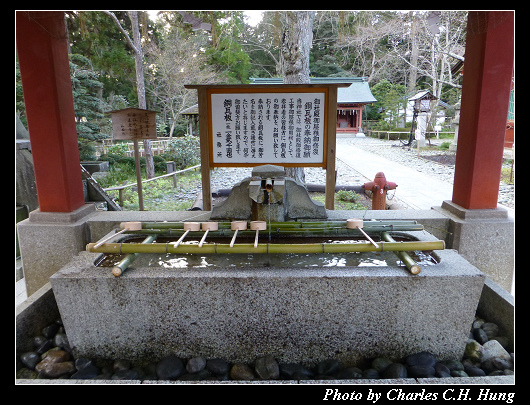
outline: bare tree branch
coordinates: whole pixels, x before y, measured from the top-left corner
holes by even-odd
[[[134,43],[131,39],[126,31],[122,26],[115,14],[109,11],[105,11],[103,10],[102,12],[110,16],[114,21],[117,26],[124,35],[128,43],[133,49],[135,53],[139,52]]]

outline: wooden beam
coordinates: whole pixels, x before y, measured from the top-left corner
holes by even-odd
[[[325,200],[325,207],[330,210],[334,210],[335,178],[336,141],[337,109],[337,87],[333,86],[330,86],[328,92],[328,98],[329,98],[327,114],[327,134],[326,177]]]
[[[200,143],[201,167],[202,194],[203,198],[203,210],[208,211],[212,210],[211,187],[210,151],[209,143],[208,106],[207,88],[203,86],[197,88],[198,92],[199,127]]]

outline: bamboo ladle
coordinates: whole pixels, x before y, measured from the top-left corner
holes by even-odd
[[[120,225],[121,230],[115,233],[100,241],[94,245],[94,249],[104,244],[105,242],[119,234],[123,233],[127,231],[137,230],[141,230],[142,228],[142,222],[121,222]]]
[[[173,244],[174,248],[177,248],[187,235],[190,231],[199,231],[200,229],[200,223],[198,222],[184,222],[184,223],[183,227],[185,231],[183,235]]]
[[[230,247],[233,247],[239,230],[246,230],[247,228],[247,222],[245,221],[232,221],[231,224],[231,230],[234,230],[235,232],[232,238],[230,245]]]
[[[211,230],[213,231],[217,231],[218,229],[218,223],[216,222],[203,222],[201,226],[203,231],[205,231],[205,232],[199,243],[199,248],[201,248],[202,247],[205,240],[209,231]]]
[[[255,240],[254,243],[254,247],[257,248],[258,246],[259,231],[262,230],[266,230],[268,224],[264,221],[251,221],[250,224],[250,229],[252,230],[256,230]]]
[[[346,223],[346,227],[349,229],[358,229],[370,242],[374,247],[379,248],[379,245],[373,241],[369,235],[364,232],[363,227],[363,220],[361,219],[348,219]]]

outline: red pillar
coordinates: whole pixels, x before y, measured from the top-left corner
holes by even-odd
[[[363,106],[361,106],[361,107],[357,109],[357,128],[361,127],[362,125],[362,118]]]
[[[467,30],[464,73],[461,106],[461,112],[452,201],[465,209],[492,209],[497,207],[498,192],[501,170],[504,141],[514,57],[514,12],[469,12]]]
[[[16,42],[32,151],[39,206],[40,211],[53,212],[71,212],[81,207],[84,203],[84,199],[76,130],[74,109],[65,31],[64,12],[32,12],[18,11],[16,15]]]

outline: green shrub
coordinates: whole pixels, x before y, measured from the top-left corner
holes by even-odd
[[[358,201],[359,197],[359,195],[354,191],[340,190],[336,192],[336,193],[339,200],[347,202],[354,202]]]
[[[168,151],[162,154],[163,158],[168,161],[175,161],[177,168],[181,169],[198,164],[200,161],[200,142],[198,137],[193,135],[185,135],[185,136],[174,138],[169,142]]]

